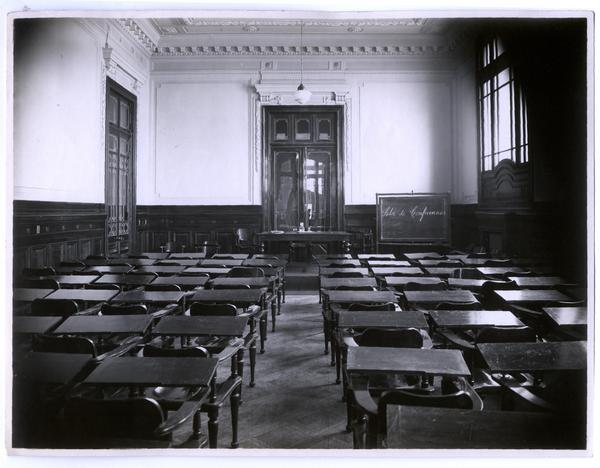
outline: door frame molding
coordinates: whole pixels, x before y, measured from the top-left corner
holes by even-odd
[[[333,103],[321,106],[309,105],[265,105],[261,106],[262,168],[262,230],[267,231],[272,229],[271,209],[273,195],[270,180],[272,175],[271,158],[271,146],[268,141],[269,123],[268,114],[286,112],[293,113],[305,111],[309,113],[316,112],[335,112],[337,121],[336,132],[336,163],[337,167],[336,200],[336,216],[334,230],[344,230],[344,181],[346,168],[344,162],[348,160],[348,156],[345,152],[344,142],[347,142],[346,130],[347,120],[343,115],[348,112],[348,107],[343,105]]]
[[[104,201],[105,211],[104,250],[106,256],[108,253],[108,214],[107,210],[108,190],[108,168],[109,134],[108,130],[109,120],[108,111],[109,94],[112,89],[133,102],[132,123],[133,128],[132,149],[131,172],[131,209],[129,219],[129,244],[128,249],[130,252],[135,250],[137,246],[136,197],[137,190],[136,186],[137,178],[137,160],[136,156],[137,146],[137,96],[108,76],[106,76],[105,97],[105,117],[104,121],[105,153],[105,180],[104,187],[105,197]]]

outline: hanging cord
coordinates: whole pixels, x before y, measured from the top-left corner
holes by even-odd
[[[300,25],[301,27],[301,41],[300,52],[301,70],[301,86],[303,83],[303,24],[302,21]]]

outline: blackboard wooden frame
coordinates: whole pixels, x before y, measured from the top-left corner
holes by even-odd
[[[450,245],[450,193],[384,193],[382,194],[376,193],[376,218],[377,244],[421,244],[437,244]],[[441,200],[445,209],[444,230],[443,236],[393,236],[385,236],[382,227],[383,218],[382,213],[383,206],[386,199],[399,199],[414,200],[429,198],[437,204]]]

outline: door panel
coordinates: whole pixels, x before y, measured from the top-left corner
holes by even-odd
[[[274,229],[287,231],[298,227],[301,218],[300,217],[299,178],[299,162],[301,154],[299,149],[287,149],[275,150],[273,155],[274,165],[274,181],[273,185],[274,203]]]
[[[331,225],[330,192],[332,160],[331,150],[324,150],[308,148],[305,151],[303,170],[303,180],[304,214],[305,226],[309,227],[316,230],[327,230]]]

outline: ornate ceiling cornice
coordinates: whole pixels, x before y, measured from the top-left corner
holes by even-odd
[[[127,18],[123,19],[119,18],[117,21],[123,29],[131,35],[140,45],[151,53],[155,53],[157,46],[155,43],[144,31],[137,23],[134,19]]]
[[[446,46],[401,46],[394,45],[390,46],[315,46],[303,47],[302,56],[434,56],[445,55],[451,52],[450,48]],[[158,47],[152,55],[156,56],[278,56],[300,56],[300,47],[296,46],[174,46]]]
[[[273,27],[300,26],[301,23],[304,27],[383,27],[416,27],[421,26],[428,20],[425,18],[404,18],[389,20],[284,20],[233,20],[215,19],[193,18],[183,18],[182,22],[187,25],[194,26],[245,27],[243,26],[266,27]]]

